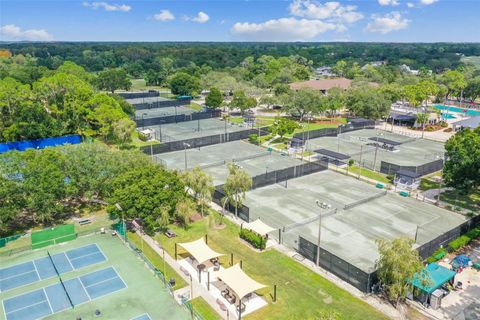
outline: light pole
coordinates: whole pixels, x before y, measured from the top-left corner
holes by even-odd
[[[319,200],[316,200],[316,203],[318,207],[320,207],[319,219],[318,230],[317,249],[316,265],[319,266],[320,266],[320,250],[321,232],[321,223],[322,213],[322,209],[329,209],[332,207],[331,205],[324,202],[320,202]]]
[[[144,116],[148,114],[146,113],[142,113],[142,119],[141,117],[142,121],[142,130],[145,130],[144,121]]]
[[[162,123],[165,121],[160,121],[159,126],[159,137],[161,143],[162,141]]]
[[[183,144],[184,148],[184,156],[185,172],[187,169],[187,151],[186,153],[187,148],[190,148],[190,144],[184,142]]]
[[[124,242],[126,239],[126,228],[124,220],[124,216],[123,209],[120,205],[119,203],[115,203],[115,208],[120,211],[121,214],[122,228],[124,234],[122,238],[123,238]]]

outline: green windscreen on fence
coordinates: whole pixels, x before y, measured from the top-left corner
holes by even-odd
[[[12,241],[16,240],[22,236],[24,234],[17,234],[19,235],[14,235],[9,237],[1,238],[0,239],[0,248],[5,247],[8,242],[12,242]]]
[[[124,221],[122,220],[120,220],[120,221],[112,226],[115,231],[124,239],[126,239],[126,226]]]
[[[43,247],[60,243],[76,239],[75,227],[74,224],[67,224],[35,232],[32,233],[31,237],[32,245],[32,249],[42,248]]]

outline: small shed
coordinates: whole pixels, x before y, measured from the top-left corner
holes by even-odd
[[[394,182],[397,187],[401,187],[409,189],[416,189],[420,186],[421,175],[413,171],[406,170],[402,169],[401,169],[396,172]]]
[[[414,296],[422,302],[429,304],[432,293],[436,290],[440,288],[445,284],[449,283],[449,284],[453,285],[456,272],[440,265],[436,263],[432,263],[427,265],[422,271],[415,274],[411,282],[414,288]]]

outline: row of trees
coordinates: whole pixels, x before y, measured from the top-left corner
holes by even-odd
[[[68,62],[53,71],[47,70],[42,70],[26,62],[27,66],[12,64],[0,82],[0,142],[33,139],[70,134],[80,134],[84,136],[97,136],[108,142],[124,143],[129,141],[135,126],[134,122],[129,118],[133,113],[132,107],[121,98],[115,95],[108,95],[97,90],[92,83],[98,80],[81,67]],[[30,76],[20,76],[25,73],[30,72]],[[36,74],[32,79],[31,73]],[[102,80],[102,75],[97,78]]]

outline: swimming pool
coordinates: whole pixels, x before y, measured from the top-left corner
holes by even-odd
[[[449,112],[463,114],[469,116],[478,116],[480,115],[480,111],[472,109],[456,107],[454,106],[436,105],[432,106],[436,109]],[[456,118],[455,116],[451,117],[450,118],[448,113],[444,113],[445,116],[446,114],[446,119],[449,119]]]

